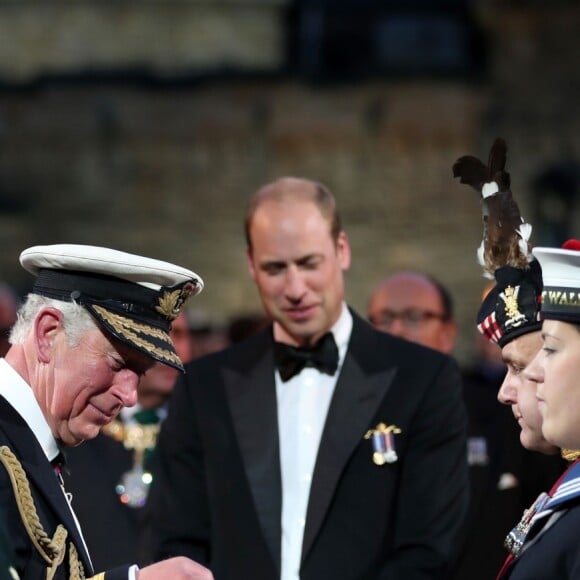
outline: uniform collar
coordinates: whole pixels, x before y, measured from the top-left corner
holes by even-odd
[[[580,496],[580,460],[577,459],[566,471],[558,487],[552,497],[548,502],[545,507],[546,510],[552,510],[557,509],[558,506],[570,500]]]
[[[35,397],[31,387],[14,369],[3,357],[0,361],[0,393],[23,419],[34,434],[49,461],[55,459],[59,453],[59,448],[56,440]]]

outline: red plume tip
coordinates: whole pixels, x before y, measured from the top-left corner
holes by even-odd
[[[569,239],[562,245],[562,249],[577,251],[580,251],[580,240],[574,239]]]

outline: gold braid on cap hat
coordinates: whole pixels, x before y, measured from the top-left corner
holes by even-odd
[[[93,308],[118,334],[124,337],[133,344],[167,361],[180,365],[182,364],[180,358],[169,348],[173,348],[168,334],[150,325],[138,323],[121,315],[115,314],[100,306],[94,305]],[[168,345],[167,349],[160,348],[151,342],[142,337],[147,336],[158,339]]]

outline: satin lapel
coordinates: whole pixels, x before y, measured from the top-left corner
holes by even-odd
[[[258,518],[266,540],[278,569],[280,568],[281,531],[281,477],[279,451],[276,394],[272,349],[268,348],[249,371],[241,372],[228,369],[224,370],[224,380],[234,426],[240,448],[246,474],[253,498]]]
[[[86,572],[92,574],[92,566],[72,514],[58,482],[57,477],[34,435],[20,416],[1,396],[2,417],[8,416],[10,420],[2,421],[2,429],[10,441],[10,448],[19,460],[29,480],[43,497],[52,510],[56,513],[57,520],[63,523],[76,547]]]
[[[302,560],[306,558],[321,525],[331,501],[341,474],[349,458],[364,436],[396,373],[396,367],[392,366],[369,375],[361,366],[349,347],[335,390],[322,436],[312,481],[303,543]]]

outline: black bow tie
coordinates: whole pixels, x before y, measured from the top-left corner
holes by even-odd
[[[274,352],[275,362],[280,374],[282,380],[285,382],[297,374],[304,368],[308,366],[316,368],[322,372],[331,375],[335,374],[338,364],[338,349],[333,336],[330,332],[322,337],[313,347],[294,347],[284,343],[274,342]]]

